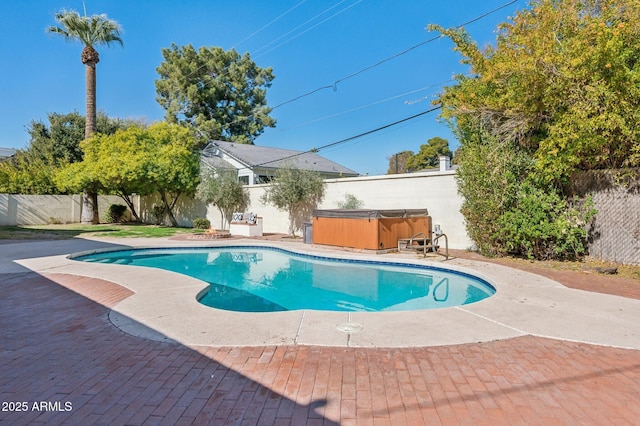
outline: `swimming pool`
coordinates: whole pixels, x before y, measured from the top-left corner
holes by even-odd
[[[81,261],[132,265],[159,268],[184,274],[209,283],[209,289],[199,295],[199,303],[218,309],[247,312],[266,312],[304,309],[338,311],[400,311],[430,309],[463,305],[476,302],[495,294],[495,289],[488,282],[469,274],[431,266],[372,261],[349,260],[299,254],[275,247],[227,246],[223,247],[188,249],[135,249],[88,254],[73,258]]]

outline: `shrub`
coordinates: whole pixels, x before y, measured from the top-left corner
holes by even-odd
[[[163,221],[166,213],[166,208],[162,205],[154,205],[151,210],[151,214],[155,220],[155,224],[158,225],[162,224]]]
[[[460,165],[456,172],[459,193],[464,199],[461,210],[464,216],[468,235],[482,254],[486,256],[495,256],[504,252],[503,247],[495,241],[495,235],[499,233],[501,228],[499,221],[504,212],[509,211],[516,202],[516,195],[521,182],[526,179],[532,166],[532,162],[529,157],[516,146],[510,143],[497,141],[489,136],[484,135],[480,137],[469,137],[465,142],[465,146],[458,150],[456,155]]]
[[[195,197],[207,204],[212,204],[216,206],[220,212],[222,218],[221,229],[224,230],[228,224],[234,211],[242,211],[248,206],[250,201],[248,192],[243,185],[238,179],[237,171],[202,169],[200,177],[200,182],[196,190]]]
[[[324,196],[324,180],[321,175],[314,171],[297,169],[289,165],[285,165],[278,169],[276,177],[260,198],[262,203],[266,204],[270,204],[281,210],[287,211],[289,215],[289,231],[292,237],[295,237],[295,231],[302,228],[304,221],[310,217],[313,210],[320,202]]]
[[[198,229],[208,229],[212,226],[211,225],[209,220],[205,218],[194,218],[192,222],[193,228]]]
[[[586,251],[587,224],[596,213],[592,202],[589,198],[580,204],[574,200],[570,202],[564,199],[553,190],[544,191],[525,182],[520,188],[517,197],[517,203],[510,210],[505,212],[498,220],[499,230],[495,236],[497,244],[505,250],[507,254],[519,255],[541,260],[550,259],[565,259],[572,260],[582,257]]]
[[[359,209],[363,207],[364,203],[363,201],[359,199],[354,194],[346,193],[344,201],[340,201],[337,203],[339,209]]]
[[[111,204],[108,209],[104,219],[108,223],[119,223],[124,221],[127,208],[125,205],[119,204]]]

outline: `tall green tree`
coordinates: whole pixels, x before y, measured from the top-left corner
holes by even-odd
[[[275,126],[275,120],[269,116],[271,109],[267,106],[266,89],[270,87],[274,76],[271,68],[261,68],[252,61],[249,54],[240,55],[234,49],[226,51],[219,47],[202,47],[197,51],[190,45],[180,47],[172,43],[170,48],[161,50],[165,61],[157,68],[160,77],[156,82],[157,100],[165,110],[165,119],[170,122],[187,125],[197,129],[207,139],[222,140],[243,143],[252,143],[266,128]]]
[[[288,166],[278,169],[276,176],[261,198],[261,201],[266,204],[272,204],[277,208],[288,212],[290,222],[289,227],[289,231],[292,236],[295,236],[295,231],[302,228],[304,221],[309,219],[313,209],[323,200],[325,186],[323,178],[318,173],[311,171],[298,169]]]
[[[102,191],[120,196],[129,208],[136,221],[140,221],[139,215],[135,208],[131,195],[135,193],[141,195],[147,195],[154,192],[155,188],[149,174],[155,160],[152,155],[156,147],[146,128],[139,126],[133,126],[110,135],[98,133],[82,145],[85,160],[78,170],[71,169],[73,177],[63,174],[60,184],[65,185],[64,180],[69,179],[69,182],[73,182],[81,176],[87,175],[91,176],[82,182],[99,182]]]
[[[39,156],[35,157],[30,156],[28,151],[20,150],[10,159],[0,162],[0,193],[21,194],[56,194],[59,192],[53,178],[54,167],[51,165],[53,162],[52,158]]]
[[[414,171],[436,167],[439,165],[439,157],[443,155],[446,156],[451,157],[452,153],[449,147],[449,143],[446,139],[439,137],[433,137],[428,140],[426,144],[422,144],[418,152],[408,159],[407,164],[408,169]]]
[[[81,55],[81,62],[85,65],[86,73],[86,110],[85,139],[91,137],[96,131],[96,66],[100,60],[99,55],[94,46],[103,44],[108,46],[114,43],[123,44],[120,34],[122,30],[119,24],[115,21],[111,20],[105,15],[82,16],[74,10],[62,10],[54,15],[59,26],[51,26],[47,28],[47,32],[60,35],[67,41],[79,41],[85,45]],[[82,222],[99,223],[97,205],[97,193],[86,193],[83,202],[83,213]]]
[[[200,155],[195,149],[193,135],[187,128],[162,122],[152,124],[148,128],[133,126],[110,135],[98,134],[81,143],[84,155],[83,161],[71,164],[56,173],[56,183],[63,189],[73,191],[85,190],[87,188],[97,191],[118,194],[127,204],[135,217],[139,218],[130,197],[133,192],[143,195],[158,192],[165,212],[173,226],[179,226],[175,217],[175,207],[180,196],[184,194],[193,195],[198,182]]]
[[[408,166],[408,162],[415,152],[409,150],[405,150],[394,154],[388,158],[388,167],[387,174],[395,174],[406,173],[410,171]]]
[[[236,170],[213,169],[208,167],[201,167],[200,182],[196,190],[195,197],[207,204],[211,204],[217,207],[221,215],[222,220],[221,229],[226,229],[226,225],[230,222],[233,212],[238,211],[244,211],[249,204],[249,195],[244,186],[238,179],[238,175]]]
[[[19,150],[13,159],[0,163],[5,178],[0,181],[0,192],[31,194],[57,194],[61,192],[54,181],[54,174],[57,169],[70,163],[81,161],[83,155],[80,143],[84,138],[85,118],[77,112],[67,113],[49,113],[46,121],[32,121],[27,128],[30,138],[28,145],[24,150]],[[97,115],[97,129],[99,134],[113,134],[116,130],[125,128],[134,124],[132,120],[123,120],[109,117],[100,111]]]
[[[537,177],[557,187],[563,185],[575,170],[624,167],[640,165],[640,45],[636,42],[640,37],[640,6],[637,0],[538,0],[530,2],[530,7],[520,11],[509,21],[500,25],[496,44],[481,51],[464,30],[431,27],[450,37],[471,69],[471,76],[459,76],[457,85],[446,89],[439,101],[443,106],[443,115],[463,134],[486,132],[501,140],[514,141],[536,159],[534,171]]]
[[[481,50],[464,30],[429,27],[449,37],[471,72],[457,78],[457,85],[445,89],[439,99],[443,117],[449,121],[460,141],[459,174],[459,189],[465,200],[463,209],[469,233],[480,248],[489,254],[516,254],[539,258],[556,257],[575,257],[583,254],[586,235],[585,225],[594,212],[590,204],[564,198],[565,186],[576,170],[637,166],[640,162],[640,47],[640,3],[636,0],[534,0],[509,21],[500,25],[495,45]]]

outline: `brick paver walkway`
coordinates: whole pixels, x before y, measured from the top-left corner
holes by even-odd
[[[129,291],[112,283],[71,276],[41,276],[30,272],[0,275],[0,423],[9,425],[44,424],[107,424],[114,425],[163,424],[318,425],[322,424],[365,425],[478,424],[492,425],[549,424],[640,424],[640,351],[604,347],[532,337],[525,337],[488,343],[429,348],[385,349],[306,347],[204,348],[149,341],[127,335],[108,322],[108,308],[129,295]],[[454,325],[442,333],[456,333]]]

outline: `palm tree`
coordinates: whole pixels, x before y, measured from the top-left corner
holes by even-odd
[[[93,46],[101,44],[110,45],[117,42],[122,46],[123,42],[120,36],[122,30],[119,24],[115,21],[108,19],[106,15],[82,16],[74,10],[62,10],[55,14],[55,19],[61,26],[49,26],[45,31],[61,35],[68,41],[81,41],[85,46],[81,55],[81,61],[86,67],[86,109],[85,138],[88,139],[96,130],[96,65],[99,61],[99,55]],[[83,198],[82,222],[98,223],[97,196],[97,190],[88,190]]]

